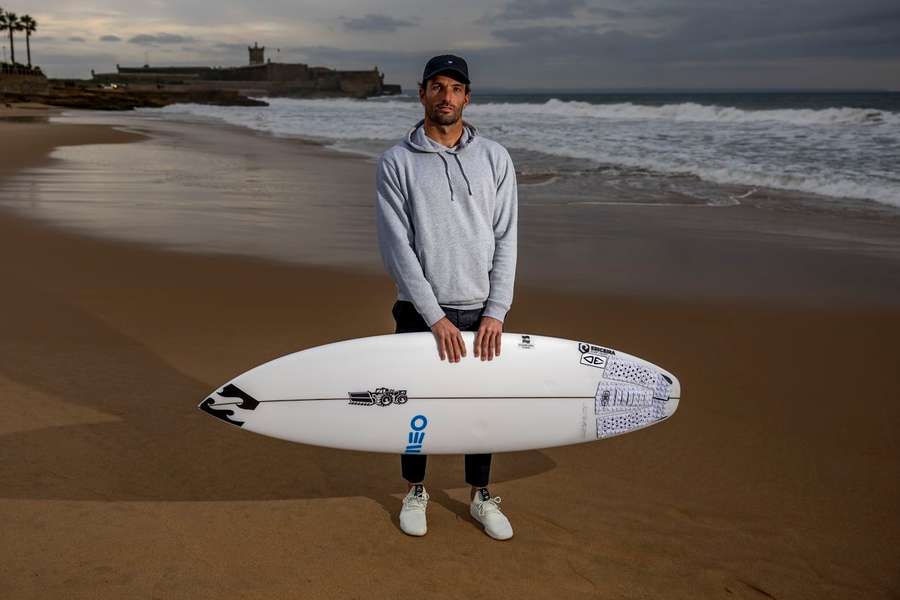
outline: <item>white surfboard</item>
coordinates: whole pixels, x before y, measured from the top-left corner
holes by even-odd
[[[432,333],[395,334],[343,341],[300,351],[271,361],[242,374],[211,394],[198,407],[211,415],[249,431],[294,442],[338,448],[389,453],[430,454],[486,453],[543,448],[593,441],[637,430],[667,419],[677,410],[681,386],[674,375],[640,358],[593,344],[543,336],[503,333],[501,355],[488,362],[472,356],[473,332],[463,332],[468,355],[457,364],[439,360]]]

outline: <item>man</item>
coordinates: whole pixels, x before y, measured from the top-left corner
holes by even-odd
[[[425,66],[418,96],[424,108],[424,118],[409,132],[405,140],[384,153],[379,161],[377,179],[377,224],[379,245],[384,263],[398,288],[398,300],[392,309],[397,333],[431,331],[434,335],[440,360],[456,363],[468,355],[460,331],[477,331],[472,354],[481,360],[491,360],[500,355],[503,322],[512,302],[516,260],[517,193],[514,166],[504,147],[479,135],[475,128],[462,120],[463,110],[470,100],[470,83],[466,61],[455,55],[434,56]],[[472,486],[470,513],[494,539],[507,539],[513,536],[511,525],[499,509],[500,498],[489,495],[490,453],[465,456],[466,482]],[[420,537],[427,532],[425,511],[429,497],[423,485],[427,459],[425,455],[401,455],[401,468],[409,488],[399,515],[403,532]]]

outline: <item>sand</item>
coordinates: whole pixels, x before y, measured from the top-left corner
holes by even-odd
[[[333,340],[389,332],[393,288],[386,276],[347,269],[297,266],[237,256],[208,256],[79,235],[0,211],[0,319],[0,519],[5,529],[0,552],[0,598],[397,598],[401,596],[523,598],[892,598],[900,594],[900,505],[898,416],[900,308],[836,304],[815,309],[724,300],[662,301],[581,294],[564,295],[521,285],[506,329],[593,340],[647,358],[677,373],[685,390],[678,413],[664,424],[604,442],[496,456],[493,488],[517,532],[511,542],[493,542],[468,518],[461,457],[434,457],[429,468],[429,535],[419,540],[401,534],[396,517],[403,486],[396,457],[296,445],[229,428],[194,408],[210,390],[247,368],[279,355]],[[17,139],[14,170],[40,163],[55,144],[130,141],[137,136],[101,126],[0,122],[0,140]]]

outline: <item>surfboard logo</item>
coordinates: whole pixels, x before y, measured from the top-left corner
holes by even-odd
[[[596,354],[600,354],[615,355],[617,353],[614,350],[596,345],[583,342],[578,342],[578,349],[581,354],[592,353]]]
[[[235,398],[241,400],[238,402],[217,402],[210,396],[198,407],[209,414],[232,424],[242,427],[245,422],[234,418],[235,414],[235,410],[223,408],[223,406],[235,406],[244,410],[254,410],[259,406],[260,402],[233,384],[228,384],[223,387],[222,391],[216,392],[219,397],[232,399]]]
[[[586,353],[581,356],[580,363],[586,365],[601,368],[605,367],[607,361],[607,357],[598,354],[590,353]]]
[[[615,351],[610,349],[583,342],[578,342],[578,349],[581,354],[580,360],[580,364],[597,368],[605,368],[608,358],[606,357],[615,355]]]
[[[210,397],[200,404],[199,408],[203,411],[215,417],[242,428],[244,422],[233,418],[235,411],[231,409],[216,409],[213,398]]]
[[[368,406],[376,405],[384,407],[389,406],[393,404],[400,405],[404,404],[408,401],[407,390],[396,390],[383,387],[379,387],[375,391],[357,392],[349,392],[349,405]]]
[[[408,442],[404,452],[410,454],[421,453],[425,437],[425,428],[427,427],[428,421],[424,415],[415,415],[410,422],[410,427],[411,431],[408,434]]]

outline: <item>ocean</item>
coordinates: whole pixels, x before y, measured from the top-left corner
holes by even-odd
[[[558,203],[650,203],[677,198],[687,204],[727,205],[762,200],[835,210],[900,210],[900,93],[478,93],[476,89],[464,117],[484,134],[508,147],[524,182],[554,184],[551,196]],[[319,141],[337,149],[375,156],[397,141],[421,116],[422,108],[413,94],[364,100],[336,99],[310,100],[271,98],[269,107],[226,107],[179,104],[147,113],[161,113],[168,118],[213,119],[279,136],[295,136]]]
[[[730,298],[758,301],[782,297],[806,306],[838,301],[855,304],[900,306],[900,193],[897,95],[543,95],[482,96],[465,114],[482,132],[508,146],[519,174],[519,266],[516,280],[526,286],[627,297]],[[177,251],[241,255],[301,264],[384,273],[375,238],[374,157],[401,138],[422,111],[413,97],[361,101],[273,99],[270,108],[187,106],[123,113],[68,112],[51,120],[71,124],[103,123],[144,133],[147,137],[138,143],[59,146],[48,161],[5,178],[0,190],[0,207],[81,232],[140,242]],[[315,140],[343,152],[325,151],[301,140]]]

